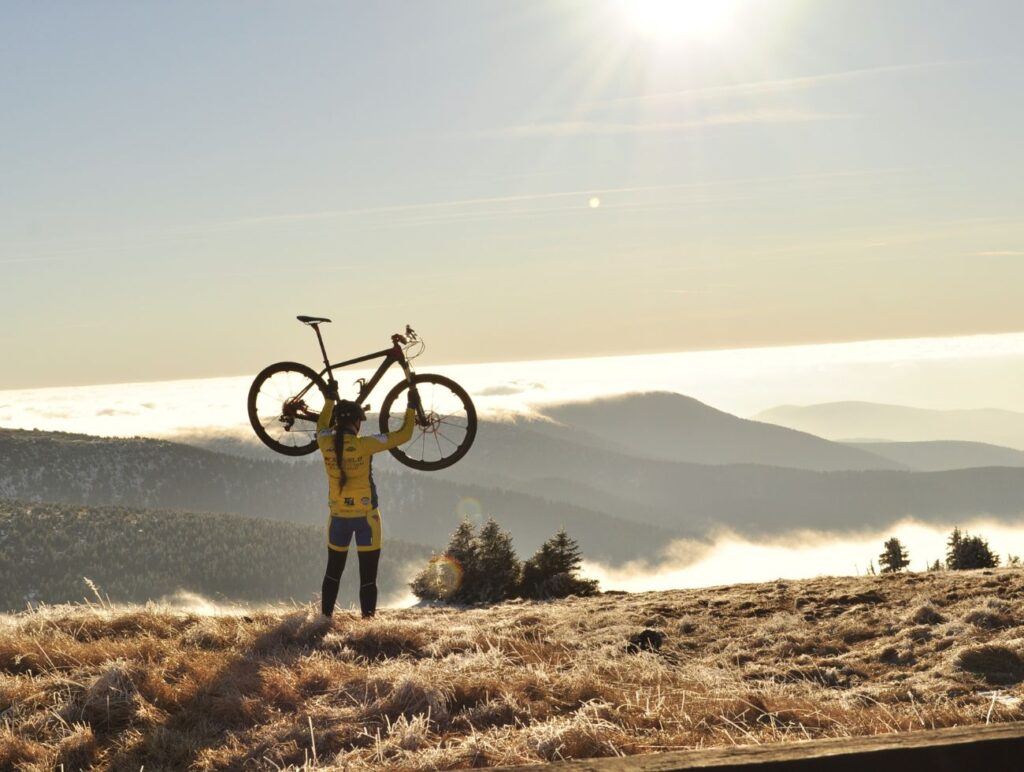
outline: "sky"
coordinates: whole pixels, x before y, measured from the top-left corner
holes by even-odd
[[[411,322],[430,342],[433,363],[461,364],[1016,332],[1024,330],[1019,291],[1024,275],[1024,103],[1019,97],[1024,6],[1017,2],[726,0],[720,3],[565,0],[281,3],[8,2],[0,30],[0,287],[0,390],[248,375],[277,359],[316,360],[311,336],[292,318],[299,313],[332,316],[331,350],[337,360],[383,347],[391,333]],[[717,18],[699,18],[697,8],[726,8]]]

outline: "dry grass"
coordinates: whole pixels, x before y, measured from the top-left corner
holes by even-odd
[[[448,769],[909,730],[1024,718],[1024,570],[810,580],[633,595],[615,593],[548,603],[513,603],[489,609],[418,609],[384,612],[372,622],[343,616],[328,624],[307,610],[207,618],[150,607],[118,610],[80,605],[0,618],[0,769],[127,769]]]

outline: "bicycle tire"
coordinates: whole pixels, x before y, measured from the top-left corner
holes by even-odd
[[[468,451],[475,438],[477,427],[476,410],[467,392],[459,384],[444,376],[433,374],[415,374],[413,378],[431,424],[426,427],[416,425],[412,439],[402,447],[389,449],[390,453],[401,463],[412,468],[424,471],[434,471],[448,467],[460,460]],[[408,381],[401,381],[386,396],[379,412],[379,425],[382,433],[396,430],[404,415],[404,409],[398,414],[391,414],[392,407],[401,394],[408,389]],[[453,434],[461,429],[461,439],[457,435],[458,443],[442,432],[440,427],[446,424],[446,419],[451,419],[445,430]],[[427,438],[433,434],[434,445],[428,454]],[[452,410],[448,414],[435,412],[435,407],[441,410]],[[420,386],[433,385],[427,394]],[[422,452],[417,454],[417,442]],[[446,441],[445,445],[440,444],[442,438]],[[436,446],[436,455],[431,451]]]
[[[327,384],[313,369],[303,364],[294,362],[278,362],[263,369],[255,378],[250,388],[247,403],[248,415],[253,429],[262,442],[276,452],[288,456],[301,456],[317,451],[316,430],[316,419],[310,416],[318,415],[326,397]],[[295,410],[295,416],[289,421],[288,401],[301,392],[308,389],[310,382],[316,387],[316,397],[313,405],[303,404],[304,410]],[[298,422],[300,429],[293,429]]]

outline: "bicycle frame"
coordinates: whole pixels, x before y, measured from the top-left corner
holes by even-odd
[[[360,379],[360,391],[356,401],[361,404],[378,384],[392,364],[397,362],[401,367],[407,380],[410,384],[410,390],[415,388],[412,382],[413,372],[398,341],[397,336],[393,337],[394,343],[391,348],[372,353],[334,364],[330,363],[318,325],[313,324],[322,355],[325,368],[318,373],[323,378],[326,374],[326,381],[329,385],[337,383],[333,374],[333,369],[338,369],[380,358],[384,360],[369,380]],[[416,410],[418,422],[422,424],[426,421],[422,406],[418,406]],[[302,397],[311,385],[296,396]]]

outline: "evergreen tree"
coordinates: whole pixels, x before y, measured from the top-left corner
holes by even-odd
[[[893,573],[897,573],[901,571],[909,565],[908,553],[897,537],[893,537],[885,542],[883,552],[879,557],[879,563],[882,574]]]
[[[582,561],[581,553],[577,542],[569,536],[564,529],[560,529],[555,535],[545,542],[531,558],[524,563],[519,593],[525,598],[538,598],[564,597],[568,595],[592,595],[597,592],[598,584],[596,580],[581,579],[575,575]]]
[[[946,567],[949,569],[956,569],[960,566],[954,565],[960,552],[963,535],[958,527],[955,527],[947,540],[947,548]]]
[[[955,528],[947,542],[947,553],[946,566],[952,570],[965,570],[981,568],[992,568],[998,565],[999,559],[991,550],[986,540],[979,536],[972,536],[965,532],[961,533],[959,529]]]
[[[511,534],[501,528],[493,518],[485,523],[476,541],[476,558],[477,578],[472,586],[466,585],[467,599],[485,602],[499,602],[514,596],[520,579],[521,565],[514,551]]]

